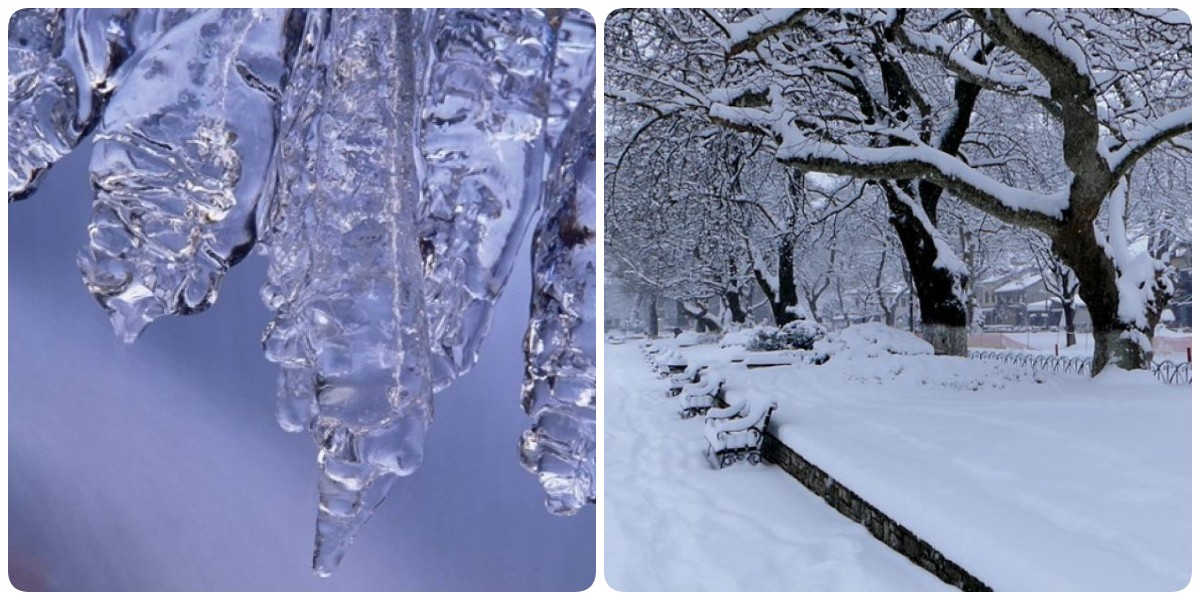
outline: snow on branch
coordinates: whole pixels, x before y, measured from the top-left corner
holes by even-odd
[[[1003,9],[1003,14],[1009,21],[1005,25],[1037,38],[1054,50],[1060,60],[1068,61],[1074,68],[1077,75],[1091,78],[1091,72],[1086,54],[1083,48],[1073,35],[1068,20],[1055,18],[1058,13],[1044,9]]]
[[[1160,144],[1173,138],[1190,132],[1192,128],[1192,107],[1188,106],[1171,112],[1142,127],[1133,133],[1124,144],[1109,155],[1109,163],[1115,175],[1119,177],[1127,173],[1140,158]]]
[[[774,129],[779,142],[777,157],[781,162],[829,173],[872,179],[928,179],[978,208],[1007,221],[1023,222],[1041,229],[1050,228],[1063,219],[1063,213],[1068,207],[1068,191],[1064,189],[1053,194],[1043,194],[1006,185],[969,166],[958,158],[923,144],[882,148],[867,147],[818,141],[799,132],[795,126],[780,120],[775,122]]]
[[[949,71],[960,78],[984,89],[1011,94],[1031,97],[1044,105],[1049,105],[1050,91],[1045,81],[1041,80],[1030,73],[1021,74],[1006,72],[991,62],[977,62],[969,53],[954,49],[954,44],[934,32],[910,31],[900,26],[896,30],[897,40],[910,51],[935,58]],[[973,48],[973,52],[978,52],[979,48]]]
[[[766,10],[737,23],[720,25],[728,33],[727,54],[731,56],[753,49],[759,42],[781,31],[791,27],[802,19],[807,9],[784,8]]]

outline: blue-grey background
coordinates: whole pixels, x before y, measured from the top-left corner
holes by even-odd
[[[113,336],[103,311],[82,286],[74,256],[85,240],[91,197],[86,174],[91,145],[85,144],[55,167],[32,198],[9,206],[9,580],[22,589],[85,590],[578,590],[590,587],[595,575],[595,507],[568,518],[550,516],[543,507],[541,486],[517,462],[517,439],[529,422],[518,405],[522,370],[521,340],[528,316],[529,256],[520,257],[474,369],[438,396],[423,467],[395,486],[330,580],[321,580],[309,572],[316,505],[315,447],[307,434],[286,434],[274,423],[275,367],[262,357],[258,338],[269,317],[257,294],[265,275],[265,259],[255,253],[229,272],[215,307],[199,315],[159,319],[131,346]]]

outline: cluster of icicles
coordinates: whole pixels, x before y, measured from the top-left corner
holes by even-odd
[[[150,322],[165,315],[198,313],[215,302],[224,273],[256,247],[270,259],[263,300],[275,315],[262,337],[265,356],[280,367],[277,416],[284,430],[313,434],[321,473],[313,569],[328,576],[394,481],[419,467],[435,394],[470,369],[530,223],[540,213],[533,240],[533,291],[522,404],[534,423],[520,438],[520,461],[540,478],[550,512],[570,515],[595,498],[595,24],[587,13],[573,10],[143,9],[28,9],[14,14],[9,31],[9,198],[16,201],[32,193],[44,172],[89,134],[95,142],[90,170],[95,194],[88,241],[78,260],[86,286],[108,312],[117,335],[131,343]]]

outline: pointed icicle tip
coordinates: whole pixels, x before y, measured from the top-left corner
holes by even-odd
[[[317,516],[312,565],[313,572],[319,577],[325,578],[330,577],[340,564],[347,550],[361,529],[374,513],[375,509],[383,500],[398,477],[387,473],[376,471],[364,479],[341,479],[327,467],[322,474],[320,486],[320,503]]]
[[[110,311],[109,317],[110,323],[116,336],[125,344],[133,344],[147,327],[155,319],[144,314],[139,314],[127,309],[116,308]]]

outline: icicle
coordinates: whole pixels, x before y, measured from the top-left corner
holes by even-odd
[[[321,473],[313,569],[327,577],[396,480],[418,469],[432,415],[432,394],[471,367],[543,189],[547,144],[562,142],[547,189],[555,199],[538,252],[539,265],[576,269],[570,274],[543,273],[532,337],[549,343],[532,372],[558,381],[530,392],[528,411],[538,419],[531,451],[549,489],[564,480],[581,490],[552,493],[565,508],[594,498],[594,349],[582,349],[584,321],[594,322],[594,260],[564,253],[577,250],[593,257],[594,167],[594,24],[584,11],[538,10],[36,10],[19,11],[10,27],[10,119],[10,199],[28,194],[42,173],[96,126],[91,175],[96,195],[88,243],[78,258],[88,288],[107,309],[120,338],[132,342],[154,318],[202,311],[215,301],[223,274],[258,242],[270,261],[262,299],[276,314],[262,337],[266,358],[280,366],[277,417],[284,430],[313,434]],[[577,413],[564,408],[571,392],[580,397]],[[578,116],[582,98],[591,117]],[[567,337],[550,340],[554,326]]]
[[[595,210],[595,106],[593,86],[588,86],[562,137],[547,175],[542,217],[535,232],[533,244],[533,293],[530,324],[526,337],[526,373],[522,399],[525,410],[536,422],[523,436],[520,451],[522,464],[537,475],[546,491],[546,509],[555,514],[572,514],[595,499],[595,416],[596,394],[595,353]]]
[[[283,62],[285,11],[203,10],[170,30],[142,55],[108,105],[96,134],[91,170],[96,197],[89,232],[90,242],[80,254],[79,262],[87,288],[108,311],[117,335],[131,343],[149,323],[162,315],[199,313],[213,303],[225,271],[244,256],[254,241],[252,218],[258,197],[263,191],[276,132],[278,94],[286,68]]]
[[[397,477],[412,473],[421,463],[425,433],[432,419],[432,392],[429,371],[429,344],[416,224],[418,189],[413,139],[421,94],[414,84],[417,67],[424,64],[421,43],[422,13],[405,10],[337,10],[310,12],[294,76],[284,101],[286,120],[277,174],[279,189],[266,223],[271,268],[263,299],[278,313],[263,338],[268,360],[282,364],[279,419],[286,430],[309,429],[318,442],[321,477],[313,569],[327,577]]]
[[[428,88],[420,141],[425,169],[419,220],[433,356],[435,388],[440,390],[471,367],[489,323],[493,304],[503,289],[540,194],[544,162],[544,132],[551,39],[545,16],[536,10],[445,10],[438,11],[431,30],[432,57],[426,79]]]

